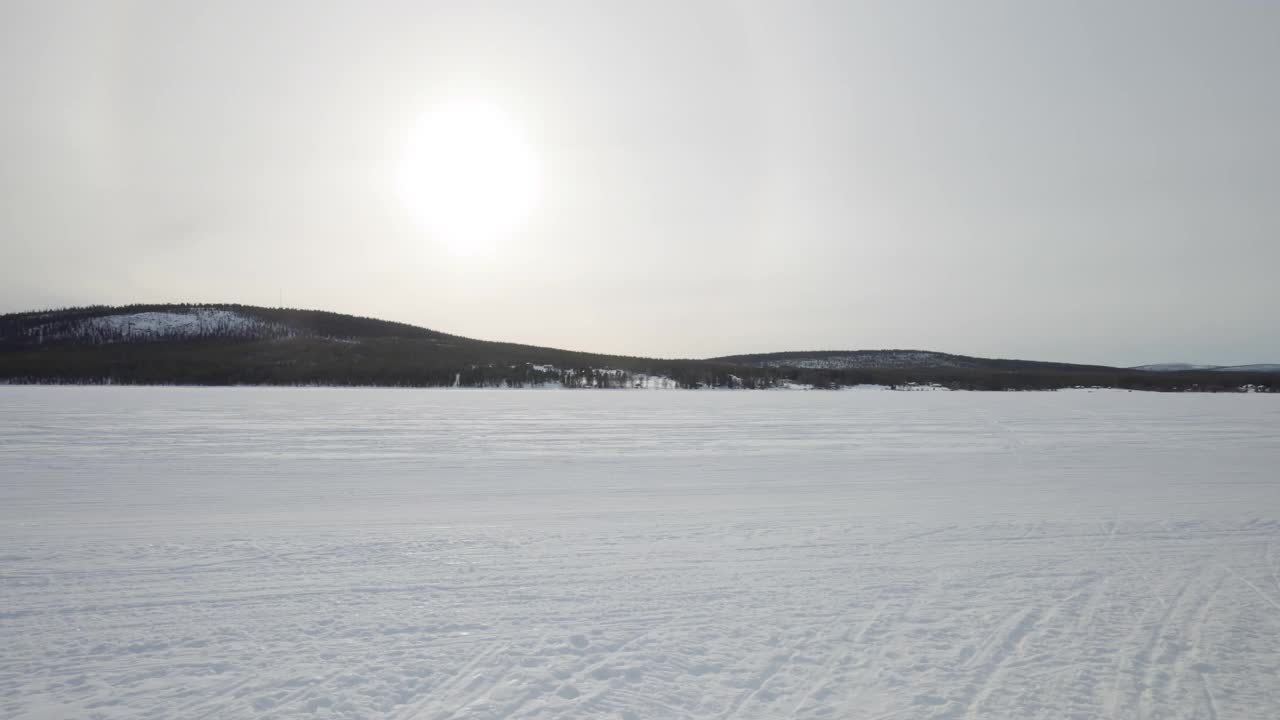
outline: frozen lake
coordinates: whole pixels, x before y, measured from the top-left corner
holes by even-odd
[[[617,718],[621,720],[791,718],[1280,718],[1280,400],[1272,396],[1071,392],[1063,393],[551,391],[0,387],[0,718]]]

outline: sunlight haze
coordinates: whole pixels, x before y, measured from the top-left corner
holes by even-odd
[[[1230,364],[1280,362],[1278,267],[1280,260],[1280,4],[1256,2],[795,2],[103,2],[3,2],[0,19],[0,312],[98,303],[225,302],[324,309],[401,321],[472,337],[622,354],[694,357],[780,350],[914,348],[978,355],[1126,365],[1172,361]]]

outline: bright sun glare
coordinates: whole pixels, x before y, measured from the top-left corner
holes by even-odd
[[[497,106],[481,100],[457,100],[440,105],[427,114],[415,129],[402,160],[397,188],[403,205],[426,231],[457,254],[473,254],[492,249],[495,243],[521,228],[537,202],[539,180],[534,155],[520,128]]]

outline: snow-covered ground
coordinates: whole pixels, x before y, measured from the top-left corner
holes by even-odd
[[[0,387],[0,718],[542,718],[697,719],[798,718],[1280,718],[1280,403],[1272,396],[1094,392],[1028,393],[695,393]]]

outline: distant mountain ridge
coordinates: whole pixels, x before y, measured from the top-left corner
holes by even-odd
[[[289,337],[327,337],[353,339],[388,338],[442,339],[450,335],[403,323],[315,310],[300,310],[228,304],[140,304],[124,306],[96,306],[0,315],[0,347],[67,341],[99,344],[193,338],[258,339]]]
[[[982,358],[931,351],[893,349],[889,350],[856,350],[794,351],[724,356],[709,359],[713,361],[757,367],[790,367],[832,369],[897,368],[956,368],[1008,370],[1055,369],[1066,371],[1104,371],[1127,370],[1153,372],[1217,371],[1226,372],[1280,372],[1280,364],[1259,364],[1232,366],[1198,365],[1183,363],[1161,363],[1122,368],[1108,366],[1009,359]]]
[[[869,384],[902,387],[934,386],[953,389],[1003,390],[1108,387],[1151,390],[1272,391],[1280,387],[1280,366],[1198,369],[1127,368],[1034,361],[982,358],[919,350],[873,350],[786,352],[726,356],[707,359],[664,359],[609,355],[472,339],[402,323],[330,312],[227,304],[162,304],[158,305],[96,306],[0,315],[0,382],[55,383],[322,385],[632,388],[832,388]]]
[[[818,369],[927,368],[954,368],[1004,370],[1052,369],[1067,371],[1113,371],[1116,367],[1035,361],[982,358],[931,351],[894,349],[887,350],[799,351],[723,356],[710,359],[714,361],[757,367],[794,367]]]
[[[1128,369],[1156,372],[1214,371],[1221,372],[1258,372],[1271,373],[1280,372],[1280,364],[1256,364],[1229,366],[1213,365],[1200,365],[1185,363],[1159,363],[1132,367]]]
[[[1157,372],[1174,372],[1204,370],[1216,370],[1221,366],[1209,365],[1200,365],[1185,363],[1157,363],[1135,366],[1133,366],[1129,369]]]

